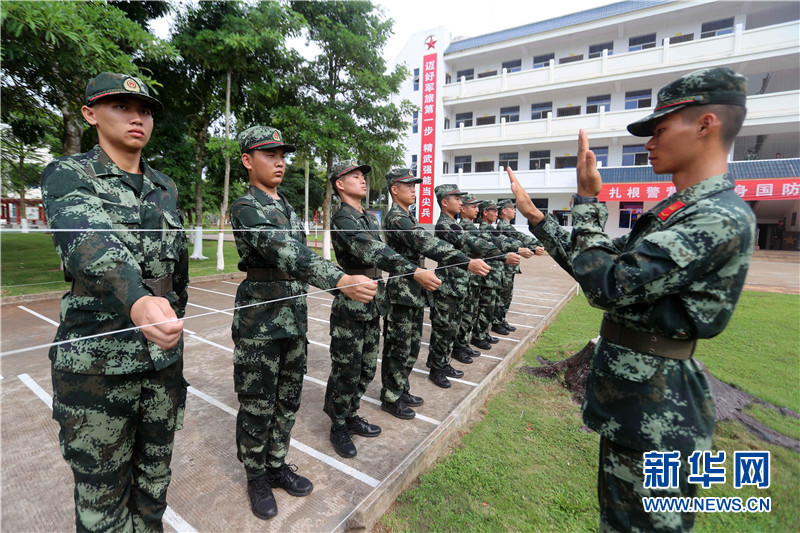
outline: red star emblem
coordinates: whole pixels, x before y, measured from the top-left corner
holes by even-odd
[[[437,41],[433,39],[433,36],[430,36],[425,42],[428,51],[429,50],[434,49]]]

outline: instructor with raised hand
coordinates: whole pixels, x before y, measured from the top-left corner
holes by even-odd
[[[642,498],[648,496],[693,497],[698,486],[688,483],[688,457],[696,450],[710,450],[715,423],[715,406],[701,366],[692,357],[698,340],[717,336],[727,325],[743,288],[754,241],[755,224],[753,212],[734,191],[734,180],[728,172],[727,155],[745,117],[746,78],[727,68],[712,68],[691,72],[661,88],[654,113],[627,126],[632,135],[651,138],[646,145],[654,173],[671,175],[677,191],[640,217],[629,234],[612,240],[603,230],[608,210],[596,200],[603,184],[585,132],[580,131],[577,170],[578,189],[572,210],[574,225],[572,235],[538,210],[509,168],[508,172],[519,211],[529,220],[532,231],[558,263],[579,282],[592,305],[606,310],[600,330],[601,339],[594,351],[582,409],[584,423],[601,435],[598,483],[601,530],[626,531],[689,531],[694,525],[694,513],[644,513]],[[679,451],[681,464],[676,487],[644,487],[643,453]]]

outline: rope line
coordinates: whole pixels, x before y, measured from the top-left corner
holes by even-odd
[[[171,319],[169,320],[100,333],[44,344],[11,350],[0,353],[0,358],[7,356],[56,346],[134,331],[149,327],[175,322],[177,320]],[[207,312],[179,319],[185,321],[221,313],[229,312],[274,303],[291,300],[306,296],[311,296],[366,284],[377,280],[370,281],[314,291],[271,300],[267,300],[241,306]],[[442,270],[469,264],[469,262],[463,262],[437,267],[432,270]],[[414,275],[414,272],[387,277],[383,281]],[[483,259],[489,260],[501,258],[506,254],[484,258]]]

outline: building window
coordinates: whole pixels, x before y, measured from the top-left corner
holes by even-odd
[[[630,91],[625,93],[625,110],[634,109],[647,108],[651,106],[652,89],[646,89],[648,90]]]
[[[515,171],[518,170],[518,152],[511,153],[499,153],[499,166],[506,168],[510,168]]]
[[[546,165],[550,163],[550,150],[542,150],[540,151],[530,151],[530,158],[529,169],[532,170],[544,169]]]
[[[644,145],[628,145],[623,147],[622,166],[642,166],[648,164],[648,153]]]
[[[591,147],[590,149],[595,155],[597,161],[602,163],[602,167],[608,166],[608,149],[607,145],[602,147]]]
[[[494,161],[482,161],[480,162],[476,162],[475,167],[475,172],[490,172],[494,171]]]
[[[500,116],[502,120],[504,117],[506,122],[518,122],[520,118],[520,110],[519,106],[512,106],[510,107],[505,107],[500,109]]]
[[[460,170],[464,173],[470,173],[472,168],[471,163],[471,156],[456,156],[454,159],[454,169],[457,174]]]
[[[534,205],[546,216],[548,212],[549,199],[547,198],[531,198]]]
[[[443,174],[445,174],[449,173],[449,163],[448,161],[444,161],[443,164]]]
[[[463,78],[465,81],[469,81],[474,79],[474,69],[467,69],[463,70],[457,71],[456,78],[457,81],[459,81]]]
[[[574,54],[569,56],[560,58],[559,60],[559,64],[565,64],[579,61],[583,60],[583,54],[580,54],[576,55]]]
[[[558,108],[557,111],[557,117],[563,117],[570,116],[579,115],[581,111],[581,106],[568,106],[570,107]]]
[[[586,112],[588,114],[598,113],[602,107],[606,111],[610,111],[610,100],[611,102],[610,94],[602,95],[587,97],[587,101]]]
[[[673,36],[667,39],[670,44],[676,44],[684,42],[688,42],[692,41],[694,37],[694,33],[687,33],[689,34],[684,34]]]
[[[506,69],[508,73],[516,72],[521,71],[521,58],[516,60],[507,61],[502,63],[502,68]]]
[[[464,113],[457,113],[455,118],[456,122],[456,128],[459,128],[463,124],[464,127],[471,127],[473,124],[473,112],[466,112]]]
[[[414,176],[417,176],[417,168],[418,156],[416,155],[411,155],[411,169]]]
[[[413,72],[413,88],[414,92],[419,90],[420,76],[420,70],[419,68],[415,68]]]
[[[418,133],[418,129],[419,115],[418,111],[414,111],[412,114],[412,133]]]
[[[486,116],[482,117],[478,117],[476,120],[476,124],[477,126],[486,125],[490,125],[495,124],[496,120],[496,116]]]
[[[544,102],[540,103],[532,104],[531,109],[531,120],[543,119],[552,113],[552,102]]]
[[[481,73],[479,73],[477,77],[480,79],[481,78],[483,78],[495,76],[497,75],[497,71],[496,70],[494,71],[489,71]]]
[[[643,212],[643,202],[620,202],[619,224],[619,228],[632,228]]]
[[[604,49],[608,51],[608,55],[612,55],[613,51],[613,41],[609,42],[592,45],[590,45],[588,58],[590,59],[594,58],[601,57]]]
[[[654,48],[656,45],[656,33],[643,35],[629,38],[629,52],[631,52],[650,48]]]
[[[555,168],[557,169],[572,168],[576,168],[577,164],[577,156],[564,156],[560,157],[555,157]]]
[[[451,76],[449,73],[445,73],[445,84],[450,84],[451,82]]]
[[[444,129],[450,129],[450,119],[447,117],[445,117],[444,120]]]
[[[539,68],[543,68],[548,66],[550,61],[555,59],[555,53],[551,53],[547,54],[537,55],[533,58],[533,69]]]
[[[701,27],[701,39],[733,33],[734,17],[703,23]]]

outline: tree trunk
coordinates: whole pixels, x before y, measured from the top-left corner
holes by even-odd
[[[203,220],[203,213],[202,190],[202,169],[198,173],[198,177],[195,183],[195,226],[202,226]]]
[[[224,254],[223,250],[224,232],[223,233],[228,203],[230,173],[230,156],[227,151],[227,143],[230,137],[230,104],[231,82],[231,71],[227,71],[226,98],[225,127],[225,138],[226,144],[225,151],[225,166],[223,196],[220,212],[217,257],[217,270],[224,271]]]
[[[800,419],[800,414],[788,408],[776,406],[740,390],[734,385],[728,384],[714,377],[702,362],[696,360],[704,372],[715,402],[717,421],[734,420],[740,423],[750,432],[767,443],[779,445],[800,453],[800,441],[771,429],[744,412],[747,407],[753,404],[758,404],[789,418]],[[572,394],[573,400],[579,404],[583,402],[590,365],[598,337],[591,341],[576,354],[564,360],[553,362],[541,357],[537,357],[542,367],[523,367],[519,370],[535,376],[557,379],[563,370],[564,374],[563,384]]]
[[[323,204],[323,253],[322,255],[324,259],[331,260],[331,255],[330,251],[331,245],[330,225],[331,211],[332,189],[330,180],[326,180],[325,198]],[[327,153],[326,170],[326,175],[329,173],[333,165],[333,153]]]

